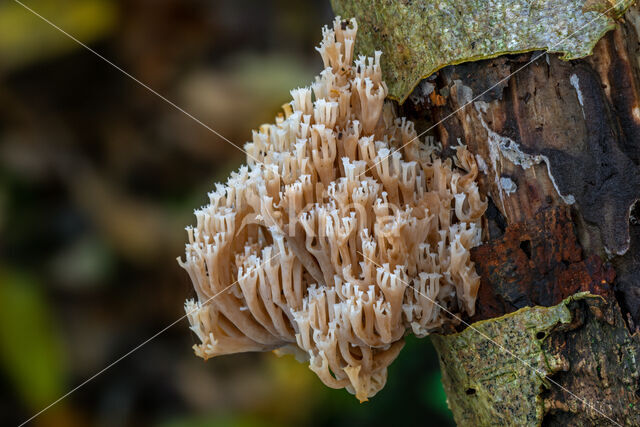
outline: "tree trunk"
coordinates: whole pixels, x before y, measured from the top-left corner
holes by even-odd
[[[640,325],[640,230],[633,207],[640,194],[640,8],[632,5],[614,29],[601,38],[590,56],[565,62],[556,55],[533,51],[446,66],[422,81],[399,107],[401,114],[417,122],[418,133],[435,125],[431,133],[443,145],[443,152],[464,143],[476,157],[481,171],[480,186],[490,199],[485,228],[485,244],[475,249],[472,256],[482,280],[474,316],[458,334],[432,337],[439,354],[449,404],[459,425],[515,424],[534,425],[640,425],[640,338],[636,325]],[[377,38],[388,41],[386,30],[376,23]],[[345,5],[333,4],[340,13],[351,10]]]

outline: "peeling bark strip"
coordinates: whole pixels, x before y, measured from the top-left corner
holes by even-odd
[[[384,54],[382,59],[384,77],[389,86],[389,96],[403,102],[420,80],[447,65],[495,57],[502,54],[541,50],[563,54],[563,59],[586,57],[603,34],[614,27],[613,18],[620,17],[633,1],[624,0],[496,0],[489,2],[485,0],[423,0],[405,1],[383,0],[331,0],[335,13],[347,17],[356,17],[362,29],[363,36],[357,40],[357,52],[372,56],[375,50],[382,50]]]
[[[640,351],[640,335],[630,335],[615,301],[611,303],[587,293],[580,293],[553,307],[527,307],[502,317],[479,322],[457,334],[443,336],[433,335],[431,339],[439,353],[444,385],[456,423],[461,426],[510,425],[613,425],[608,417],[624,425],[640,425],[638,390]],[[487,341],[478,331],[494,340],[498,345]],[[588,405],[566,391],[562,387],[583,399]],[[511,354],[501,349],[498,344],[509,350]],[[542,373],[556,383],[544,379]]]
[[[510,225],[502,237],[491,242],[472,249],[472,258],[481,277],[481,284],[477,301],[476,313],[471,321],[477,321],[501,316],[527,306],[553,306],[575,293],[587,291],[593,294],[601,295],[609,299],[613,298],[612,285],[615,274],[611,266],[603,264],[599,256],[593,255],[585,258],[575,236],[568,208],[554,208],[541,211],[528,221]]]

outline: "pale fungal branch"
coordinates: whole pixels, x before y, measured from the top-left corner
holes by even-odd
[[[463,147],[457,147],[457,166],[438,157],[436,147],[418,142],[412,121],[396,117],[391,103],[386,103],[387,88],[382,79],[379,51],[373,58],[353,58],[353,47],[357,30],[357,21],[336,19],[332,28],[325,27],[319,51],[326,67],[310,87],[291,90],[292,101],[276,119],[276,123],[263,125],[246,145],[247,163],[209,194],[209,204],[196,211],[197,224],[189,229],[185,260],[179,262],[189,273],[198,298],[185,303],[191,326],[202,343],[195,346],[196,354],[204,358],[237,352],[275,350],[294,354],[309,366],[327,386],[347,389],[362,401],[374,395],[386,384],[387,368],[402,348],[404,334],[411,332],[421,337],[455,320],[444,314],[435,302],[453,312],[473,315],[479,280],[468,250],[481,242],[481,217],[486,208],[475,181],[478,171],[474,157]],[[239,284],[210,302],[203,303],[237,279]],[[420,294],[428,294],[433,301],[423,299]]]

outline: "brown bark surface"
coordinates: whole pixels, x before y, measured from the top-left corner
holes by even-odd
[[[524,307],[557,305],[570,296],[580,292],[589,292],[609,299],[613,298],[612,286],[615,276],[612,266],[604,263],[598,255],[584,256],[576,238],[568,208],[548,208],[540,211],[528,220],[508,226],[504,235],[472,250],[472,258],[481,277],[481,283],[478,299],[481,303],[477,305],[475,316],[471,317],[472,322],[498,317]]]

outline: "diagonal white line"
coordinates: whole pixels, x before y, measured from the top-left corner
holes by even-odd
[[[251,155],[218,132],[164,96],[117,65],[87,45],[23,3],[19,0],[13,0],[18,4],[66,36],[92,53],[135,82],[211,132],[228,143],[241,151],[258,164],[263,163]],[[111,368],[187,317],[195,311],[194,309],[165,327],[93,375],[23,422],[18,426],[22,427],[52,407]],[[221,294],[228,290],[240,280],[240,278],[224,289],[205,301],[200,305],[205,305]],[[275,254],[260,265],[262,266],[280,254]]]
[[[521,362],[543,378],[555,385],[564,391],[616,425],[621,427],[623,426],[595,407],[585,399],[572,392],[565,387],[549,377],[546,373],[534,367],[529,363],[482,332],[461,318],[444,307],[436,301],[421,292],[412,285],[398,277],[399,282],[400,281],[431,302],[450,315],[458,320],[466,326],[481,335],[481,336],[495,345],[500,349]],[[359,254],[380,268],[383,268],[379,264],[359,251],[358,252]]]
[[[177,110],[193,120],[212,133],[244,153],[258,164],[262,163],[248,153],[241,147],[235,144],[227,138],[199,119],[152,88],[129,73],[113,62],[55,24],[23,3],[19,0],[13,0],[18,4],[75,42],[132,80]]]
[[[135,352],[166,331],[186,318],[198,309],[193,309],[185,314],[156,333],[126,353],[75,387],[23,422],[18,426],[21,427],[25,425],[52,407],[105,372]],[[203,306],[207,304],[218,296],[227,291],[233,286],[238,283],[241,278],[238,279],[199,305]],[[259,263],[260,268],[280,254],[278,252],[260,264]],[[248,271],[242,278],[246,277],[252,272]]]
[[[258,163],[262,163],[243,149],[185,110],[102,55],[61,28],[26,5],[19,0],[13,0],[18,4],[60,32],[98,57],[129,78],[220,138],[241,151]],[[167,330],[187,317],[196,310],[192,310],[167,326],[113,362],[84,381],[28,419],[21,423],[20,427],[25,425],[103,373],[144,346]],[[409,284],[404,282],[421,295],[437,305],[443,310],[483,336],[501,349],[520,361],[548,380],[588,406],[618,426],[622,426],[600,411],[584,399],[576,395],[550,378],[545,374],[493,340],[486,335],[419,291]],[[468,102],[399,148],[390,153],[387,157],[420,137],[509,78],[544,55],[546,52],[539,55]],[[238,283],[238,279],[224,289],[205,301],[202,305],[206,304]],[[554,47],[598,19],[595,18],[554,45]],[[623,0],[606,10],[604,14],[621,4],[624,0]],[[366,172],[377,165],[382,159],[361,173]],[[260,265],[265,264],[279,254],[275,254]],[[376,265],[379,264],[360,253]]]
[[[423,136],[440,124],[447,120],[466,107],[490,91],[540,58],[551,51],[557,46],[570,38],[577,33],[581,31],[601,17],[624,2],[626,0],[620,0],[601,14],[556,43],[526,63],[516,70],[500,80],[490,87],[451,113],[446,116],[418,135],[400,147],[394,150],[390,150],[389,154],[383,157],[360,174],[360,176],[364,174],[376,166],[385,159],[402,149],[414,141]]]

